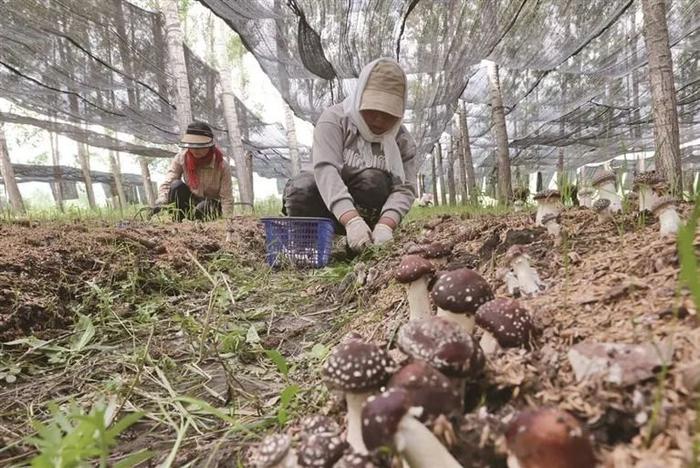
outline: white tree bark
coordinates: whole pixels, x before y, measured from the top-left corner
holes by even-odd
[[[2,124],[0,124],[0,173],[2,176],[4,185],[8,196],[10,207],[14,210],[21,213],[25,212],[23,201],[15,176],[14,170],[12,166],[8,151],[4,129]]]
[[[160,7],[165,19],[166,37],[168,48],[168,53],[170,68],[175,80],[177,115],[180,130],[183,134],[189,124],[192,120],[192,115],[189,82],[187,71],[183,46],[184,42],[184,38],[180,23],[178,12],[178,4],[177,0],[160,0]]]
[[[299,153],[294,118],[294,114],[291,108],[285,103],[285,116],[287,137],[290,154],[290,160],[292,168],[291,173],[292,177],[293,177],[299,174],[301,170],[301,163],[299,157]]]
[[[455,163],[455,157],[453,137],[450,137],[450,146],[449,150],[446,155],[447,171],[447,189],[449,201],[449,204],[453,206],[456,205],[456,189],[454,169]]]
[[[497,147],[498,185],[498,198],[500,203],[509,203],[512,198],[511,176],[507,133],[504,109],[503,104],[500,86],[498,67],[494,62],[489,61],[487,64],[487,72],[489,80],[490,99],[492,108],[493,129]]]
[[[127,205],[127,201],[122,181],[120,169],[116,156],[114,151],[110,150],[109,153],[109,157],[110,169],[113,175],[117,192],[117,195],[119,203],[119,208],[123,210]]]
[[[85,186],[89,206],[92,210],[96,208],[96,204],[92,181],[90,170],[90,154],[87,145],[81,142],[77,142],[79,163],[83,174]]]
[[[436,156],[439,184],[440,182],[440,199],[441,205],[447,205],[447,194],[445,181],[443,160],[441,143],[438,141],[436,144],[434,151],[434,156]],[[435,202],[437,205],[437,200]]]
[[[673,193],[680,194],[682,190],[682,176],[680,154],[679,129],[676,92],[673,79],[673,67],[666,20],[666,7],[665,0],[641,0],[644,19],[644,35],[649,65],[649,75],[652,94],[652,102],[654,121],[654,130],[656,151],[655,162],[656,170],[666,179]]]
[[[229,143],[233,151],[233,157],[235,164],[236,177],[238,181],[239,197],[240,201],[252,208],[254,201],[254,196],[251,176],[247,174],[247,165],[245,159],[245,151],[242,142],[241,134],[231,79],[231,70],[228,63],[226,41],[228,37],[225,24],[221,21],[216,43],[217,53],[219,59],[217,65],[220,81],[225,121],[227,126]]]
[[[62,213],[64,210],[63,189],[62,180],[59,172],[59,176],[51,183],[53,196],[57,206]],[[58,147],[58,135],[53,132],[49,132],[49,136],[52,160],[52,164],[56,167],[60,166],[60,155]],[[53,122],[53,117],[49,119]]]
[[[468,126],[466,116],[466,104],[462,103],[458,106],[459,121],[459,125],[462,145],[461,146],[464,157],[464,163],[466,167],[467,183],[467,187],[471,203],[478,204],[478,193],[476,189],[476,180],[470,144]]]

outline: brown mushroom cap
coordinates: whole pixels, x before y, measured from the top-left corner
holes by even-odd
[[[516,258],[527,254],[524,246],[520,244],[515,244],[510,247],[506,252],[504,256],[504,262],[508,264],[512,263]]]
[[[661,209],[670,205],[675,205],[676,201],[675,197],[669,196],[662,196],[655,201],[651,208],[652,213],[656,215]]]
[[[395,279],[400,283],[410,283],[417,280],[423,276],[431,274],[435,271],[434,267],[430,261],[418,255],[407,255],[402,260],[395,272]]]
[[[261,442],[252,458],[253,464],[258,468],[269,468],[281,462],[290,450],[291,444],[291,439],[289,436],[281,434],[273,434],[265,437]]]
[[[408,391],[411,407],[421,407],[422,411],[418,419],[423,422],[431,422],[440,415],[449,416],[461,409],[459,393],[452,383],[450,379],[423,360],[416,360],[404,366],[392,376],[388,384],[388,388],[400,387]]]
[[[545,225],[551,221],[559,221],[560,217],[559,215],[552,213],[550,213],[542,217],[541,221],[543,225]]]
[[[479,359],[478,350],[479,346],[475,343],[471,335],[464,330],[460,325],[439,317],[431,317],[406,323],[399,330],[397,343],[400,349],[406,354],[415,359],[422,359],[449,377],[464,377],[475,374],[481,371],[483,367],[483,360]]]
[[[506,433],[507,446],[510,452],[517,458],[521,468],[591,468],[597,465],[589,437],[576,419],[566,412],[553,408],[523,411],[510,423]]]
[[[359,339],[353,337],[337,345],[333,350],[324,364],[322,371],[324,381],[329,387],[344,391],[355,392],[363,392],[377,389],[385,384],[396,367],[395,362],[385,349],[371,343],[367,343]]]
[[[304,417],[300,424],[303,433],[308,434],[326,433],[337,434],[341,433],[340,427],[336,421],[327,416],[319,414]]]
[[[408,392],[401,388],[391,388],[381,394],[369,397],[362,410],[361,418],[362,422],[362,435],[365,445],[370,452],[381,447],[391,447],[393,444],[393,437],[403,416],[407,413],[410,407],[410,403]]]
[[[347,453],[335,464],[333,468],[378,468],[379,466],[376,460],[372,455],[366,454],[362,454],[354,452],[350,452],[352,453]]]
[[[611,203],[609,199],[601,198],[597,200],[596,200],[593,205],[593,209],[597,212],[601,212],[609,207]]]
[[[431,293],[431,297],[434,303],[439,307],[445,310],[455,313],[461,313],[473,315],[480,305],[490,300],[494,297],[491,287],[486,280],[473,270],[466,268],[461,268],[456,270],[452,270],[444,272],[440,275],[432,286]]]
[[[317,433],[306,437],[299,446],[298,457],[299,466],[304,468],[308,467],[331,468],[340,459],[349,444],[337,434],[325,433]]]
[[[490,333],[498,341],[499,345],[505,348],[527,346],[535,333],[536,327],[530,314],[526,309],[522,307],[518,301],[508,298],[497,298],[482,305],[477,312],[476,317],[476,324]]]
[[[555,198],[555,199],[559,199],[561,196],[559,190],[553,189],[551,190],[544,190],[535,194],[533,197],[534,200],[547,200]]]
[[[614,172],[608,171],[603,171],[591,180],[591,185],[596,188],[603,183],[612,181],[612,182],[616,181],[616,176]]]
[[[663,178],[654,170],[640,173],[635,176],[633,180],[633,184],[632,188],[636,191],[642,186],[646,186],[650,187],[658,183],[663,181]]]
[[[578,195],[581,196],[592,196],[595,192],[596,191],[589,187],[583,187],[578,191]]]

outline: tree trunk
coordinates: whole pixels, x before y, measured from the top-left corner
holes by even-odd
[[[293,112],[289,106],[284,103],[285,111],[285,116],[287,137],[290,155],[291,169],[291,175],[293,177],[299,174],[301,170],[296,132]]]
[[[444,173],[444,170],[442,154],[442,148],[439,140],[436,144],[434,151],[434,154],[437,158],[437,165],[438,175],[440,186],[440,205],[447,205],[447,197]],[[437,205],[437,199],[436,202]]]
[[[677,100],[673,77],[673,68],[666,21],[666,6],[664,0],[642,0],[642,6],[644,21],[644,34],[648,57],[650,85],[651,85],[656,154],[655,159],[656,170],[664,177],[674,194],[678,195],[682,194],[682,176],[680,155],[679,128],[677,109]]]
[[[461,197],[461,204],[465,205],[469,203],[469,194],[467,178],[467,172],[463,148],[463,142],[460,136],[454,137],[455,147],[459,170],[459,178]],[[457,131],[457,126],[453,131]]]
[[[0,174],[2,175],[3,181],[8,197],[10,206],[13,210],[21,213],[25,212],[23,201],[11,162],[5,136],[4,127],[1,123],[0,126]]]
[[[496,142],[497,150],[498,184],[498,199],[500,203],[508,204],[512,198],[512,192],[510,166],[507,130],[500,86],[498,67],[494,62],[488,62],[487,69],[489,80],[489,85],[492,110],[493,129]]]
[[[456,205],[456,187],[454,170],[455,162],[455,158],[454,145],[451,138],[449,151],[447,154],[447,186],[448,190],[449,204],[453,206]]]
[[[253,154],[249,151],[244,152],[244,172],[243,176],[248,182],[250,188],[250,192],[251,200],[250,198],[251,205],[251,209],[254,210],[254,184],[253,161]]]
[[[247,167],[245,155],[245,151],[243,147],[239,122],[232,82],[230,76],[230,67],[222,59],[219,63],[219,75],[222,92],[222,99],[226,124],[228,132],[229,143],[233,152],[233,158],[235,163],[236,177],[238,181],[239,197],[240,202],[247,205],[252,209],[254,197],[253,192],[252,178],[247,173]],[[219,21],[220,28],[217,40],[218,57],[227,57],[226,40],[227,36],[223,21]]]
[[[183,47],[184,39],[178,12],[178,4],[177,0],[160,0],[161,9],[164,16],[170,69],[175,79],[176,101],[176,105],[177,117],[181,133],[183,134],[189,124],[192,120],[192,115],[189,82],[186,65],[184,49]]]
[[[61,175],[58,171],[57,176],[51,184],[52,192],[58,209],[62,212],[64,211],[63,188]],[[58,135],[53,132],[49,132],[50,145],[52,161],[52,165],[56,167],[60,166],[60,155],[58,147]],[[53,118],[51,118],[52,122]]]
[[[119,208],[122,210],[127,207],[127,200],[122,182],[121,174],[119,166],[116,156],[114,151],[110,150],[108,154],[110,167],[113,176],[119,202]]]
[[[431,168],[432,184],[433,204],[435,207],[438,203],[437,175],[436,166],[436,158],[434,154],[431,157]]]
[[[458,111],[459,117],[459,124],[461,140],[462,145],[461,146],[464,160],[464,164],[466,168],[467,187],[471,204],[478,205],[478,192],[476,188],[476,180],[471,149],[470,140],[466,115],[466,104],[462,103],[459,107]]]
[[[78,158],[83,175],[88,202],[90,209],[96,209],[96,204],[94,192],[92,184],[92,179],[90,171],[90,154],[86,144],[77,141],[78,151]]]

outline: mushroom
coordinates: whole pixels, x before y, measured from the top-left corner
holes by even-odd
[[[515,200],[513,204],[514,210],[516,212],[520,212],[524,211],[525,206],[525,202],[522,200]]]
[[[535,225],[543,225],[542,220],[545,215],[550,214],[558,215],[560,212],[563,206],[561,202],[561,196],[559,190],[545,190],[535,194],[533,198],[537,203],[537,209],[535,221]]]
[[[610,171],[604,171],[593,179],[591,183],[592,186],[597,189],[598,197],[600,199],[608,199],[610,202],[610,209],[612,213],[616,213],[622,210],[621,199],[615,188],[616,177],[614,173]]]
[[[457,324],[441,317],[431,317],[426,319],[406,323],[399,330],[397,343],[402,352],[414,359],[423,360],[450,378],[460,394],[460,403],[465,390],[466,378],[475,377],[482,372],[485,364],[485,356],[470,334]]]
[[[519,347],[527,347],[536,332],[536,328],[530,313],[515,300],[507,298],[496,298],[482,305],[476,313],[476,324],[484,330],[480,345],[485,354],[492,354],[500,348]]]
[[[354,450],[360,453],[367,453],[362,441],[360,415],[361,408],[368,396],[378,391],[385,384],[396,367],[393,360],[386,350],[370,343],[366,343],[353,334],[352,336],[336,346],[331,353],[324,364],[322,371],[325,383],[331,388],[340,390],[345,393],[347,408],[347,440]]]
[[[280,434],[273,434],[265,437],[258,447],[251,460],[256,468],[298,468],[296,452],[291,447],[291,439],[289,436]]]
[[[427,428],[413,416],[421,411],[411,408],[410,398],[406,390],[399,388],[392,388],[379,395],[369,398],[362,411],[362,433],[363,439],[368,449],[375,450],[384,447],[392,447],[403,457],[411,468],[461,468],[460,464],[455,460],[449,452]]]
[[[602,198],[597,200],[593,205],[593,209],[598,215],[598,219],[601,224],[607,221],[612,219],[612,212],[610,208],[611,204],[609,199]]]
[[[409,308],[410,320],[414,320],[427,317],[431,315],[432,308],[429,299],[428,283],[431,276],[435,271],[431,262],[418,255],[407,255],[402,260],[399,266],[395,272],[395,279],[400,283],[407,284],[407,295]]]
[[[540,279],[538,273],[530,266],[529,261],[530,258],[522,245],[517,244],[510,247],[506,253],[504,259],[514,273],[518,281],[520,293],[526,295],[533,295],[538,293],[544,289],[545,285]]]
[[[452,425],[448,418],[458,414],[461,409],[460,395],[449,378],[423,360],[416,360],[403,367],[392,376],[388,384],[388,388],[403,388],[408,392],[411,407],[421,408],[421,413],[417,417],[421,422],[432,428],[434,433],[445,440],[448,446],[452,445],[456,439]]]
[[[509,453],[508,462],[508,468],[591,468],[597,465],[589,437],[576,419],[566,412],[553,408],[523,411],[510,423],[506,432],[506,440]]]
[[[518,280],[517,278],[510,268],[503,267],[496,270],[496,278],[504,282],[508,295],[515,297],[519,297],[520,293]]]
[[[460,324],[469,334],[474,330],[474,315],[479,306],[494,297],[490,286],[486,280],[473,270],[466,268],[441,272],[431,289],[431,298],[438,308],[437,315]]]
[[[433,242],[424,246],[419,254],[423,257],[432,261],[435,265],[442,266],[446,265],[449,257],[452,251],[452,247],[448,245],[441,242]]]
[[[578,197],[580,206],[588,208],[592,207],[593,201],[593,196],[595,192],[592,188],[584,187],[578,191],[577,196]]]
[[[559,239],[561,234],[561,227],[559,223],[559,216],[552,213],[542,216],[542,225],[546,227],[549,234],[556,239]]]
[[[651,208],[652,213],[659,218],[660,226],[660,234],[663,236],[676,234],[681,225],[681,220],[675,208],[675,204],[676,200],[670,196],[664,196],[659,198],[658,198]]]
[[[308,434],[329,433],[338,434],[341,432],[338,423],[329,417],[321,414],[314,414],[316,415],[307,416],[303,418],[300,425],[303,433]]]
[[[663,180],[656,171],[647,171],[636,175],[633,181],[633,191],[638,192],[638,200],[639,202],[638,211],[651,211],[652,206],[658,198],[653,189],[654,186],[663,181]]]
[[[333,468],[380,468],[376,458],[368,454],[360,454],[355,452],[351,452],[345,454],[334,466]]]
[[[298,460],[299,466],[305,468],[309,467],[330,468],[341,458],[348,445],[338,434],[325,432],[308,435],[299,446]]]

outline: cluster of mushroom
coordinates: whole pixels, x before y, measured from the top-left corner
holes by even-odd
[[[659,219],[659,231],[662,236],[675,235],[681,225],[681,219],[676,210],[676,200],[671,196],[667,195],[668,188],[663,178],[655,170],[635,174],[633,181],[632,190],[627,196],[628,202],[636,202],[639,213],[650,213]],[[579,199],[582,206],[590,207],[596,212],[601,223],[611,220],[614,214],[620,211],[622,206],[621,199],[615,188],[615,173],[606,170],[592,180],[592,186],[597,192],[597,200],[592,202],[593,189],[580,189],[579,194]]]
[[[286,435],[268,436],[257,450],[256,466],[264,468],[313,466],[335,468],[387,466],[386,449],[410,468],[461,467],[450,451],[458,439],[456,425],[464,411],[465,385],[483,377],[486,358],[503,348],[530,347],[537,330],[530,313],[513,298],[495,297],[487,281],[473,269],[461,268],[444,270],[451,248],[435,243],[412,249],[395,271],[396,280],[406,284],[410,319],[399,328],[396,343],[403,357],[399,364],[384,346],[369,342],[352,332],[332,350],[322,369],[323,381],[331,389],[342,394],[346,404],[345,437],[337,425],[321,415],[301,423],[302,434],[296,444]],[[564,462],[574,449],[588,451],[575,455],[584,460],[593,460],[593,450],[579,426],[572,430],[575,419],[565,413],[552,420],[551,409],[517,415],[506,434],[511,468],[577,467],[582,465]],[[528,258],[520,246],[510,253],[515,277],[531,275],[522,287],[523,293],[542,286],[538,278],[522,262]],[[476,325],[481,329],[481,341],[477,342],[473,335]]]

